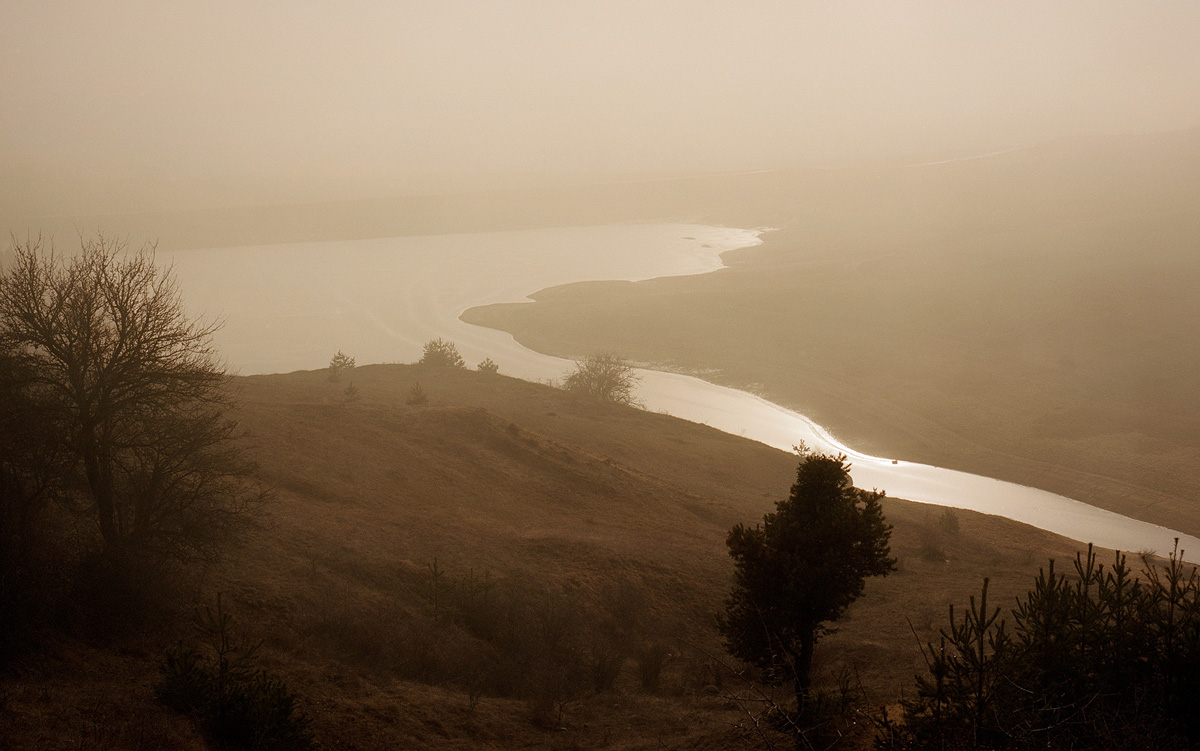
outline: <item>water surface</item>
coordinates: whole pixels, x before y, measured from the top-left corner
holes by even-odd
[[[517,344],[508,334],[463,323],[458,317],[469,307],[522,300],[539,289],[577,281],[614,279],[637,280],[660,276],[705,273],[721,268],[720,253],[760,243],[757,230],[666,223],[564,228],[189,250],[159,256],[173,263],[189,310],[202,315],[223,317],[224,326],[213,339],[234,373],[251,374],[322,368],[339,349],[356,358],[359,363],[417,361],[423,342],[439,336],[454,341],[470,366],[490,356],[506,374],[532,380],[558,379],[572,363],[534,352]],[[1200,540],[1045,491],[947,469],[865,455],[845,445],[806,417],[756,396],[679,374],[642,370],[638,396],[648,407],[787,450],[801,441],[818,450],[847,453],[856,485],[884,490],[894,497],[1000,515],[1081,541],[1128,551],[1170,551],[1177,536],[1183,548],[1200,555]]]
[[[556,377],[566,368],[561,360],[539,356],[515,344],[509,335],[460,322],[459,315],[469,307],[524,300],[536,290],[577,281],[616,279],[640,280],[659,276],[704,273],[721,268],[721,252],[760,243],[757,231],[696,225],[663,223],[575,227],[186,250],[159,254],[159,260],[173,263],[189,311],[225,321],[213,340],[233,371],[245,375],[325,367],[338,349],[356,358],[358,363],[412,362],[420,358],[424,341],[440,336],[454,341],[470,366],[490,356],[506,374],[534,380]]]

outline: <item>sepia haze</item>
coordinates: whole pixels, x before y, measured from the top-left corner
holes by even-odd
[[[1200,71],[1193,41],[1200,36],[1200,5],[1188,3],[861,3],[614,2],[277,3],[37,2],[10,0],[0,10],[6,41],[0,52],[0,217],[79,215],[346,200],[566,183],[647,174],[753,170],[1003,150],[1061,137],[1184,129],[1200,124]]]
[[[1193,2],[748,2],[689,0],[642,2],[111,2],[0,0],[0,232],[0,273],[22,245],[67,263],[83,242],[154,248],[181,295],[160,298],[225,327],[211,341],[236,398],[230,411],[258,484],[273,491],[256,521],[204,566],[109,566],[69,451],[78,446],[0,335],[0,746],[7,748],[212,748],[211,713],[168,699],[169,666],[193,665],[182,640],[219,634],[196,620],[212,606],[232,617],[242,671],[309,718],[322,748],[722,749],[743,746],[788,714],[767,693],[762,716],[737,699],[746,674],[724,665],[716,623],[733,571],[726,544],[731,526],[764,522],[797,474],[795,423],[855,461],[859,487],[881,486],[897,572],[874,581],[818,651],[814,686],[841,706],[838,748],[866,751],[929,666],[934,643],[983,585],[997,603],[1015,603],[1048,558],[1069,564],[1089,538],[1025,526],[976,504],[986,484],[1014,483],[1036,500],[1047,492],[1182,533],[1178,560],[1196,560],[1200,474],[1200,220],[1200,5]],[[643,367],[635,409],[555,388],[574,360],[605,350]],[[940,483],[942,509],[871,479],[873,471],[971,473],[971,485]],[[153,427],[186,447],[194,436],[150,404],[115,420],[139,434],[132,453],[157,453]],[[79,348],[108,375],[144,374],[91,356],[95,342],[127,344],[83,314]],[[1088,677],[1089,699],[1036,698],[1036,707],[1080,708],[1119,732],[1097,708],[1117,694]],[[404,363],[443,338],[468,367]],[[1139,683],[1119,693],[1146,727],[1162,720]],[[710,411],[660,410],[655,388]],[[1173,548],[1116,540],[1144,563]],[[1167,676],[1200,675],[1198,647]],[[771,441],[726,413],[781,428]],[[101,298],[67,292],[68,310]],[[137,506],[159,486],[156,463]],[[1142,735],[1121,747],[1168,747]],[[1020,670],[995,673],[1022,692]],[[224,625],[212,649],[231,655]]]

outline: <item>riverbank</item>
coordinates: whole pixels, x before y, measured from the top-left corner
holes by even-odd
[[[792,222],[784,221],[778,194],[761,222],[782,225],[760,247],[726,256],[731,268],[705,276],[554,288],[535,294],[536,303],[469,311],[465,320],[502,329],[533,350],[565,356],[598,349],[615,349],[631,359],[751,391],[810,416],[848,444],[869,453],[942,466],[1038,487],[1192,534],[1200,533],[1195,489],[1200,486],[1200,386],[1189,375],[1200,370],[1200,305],[1190,281],[1200,277],[1200,228],[1190,196],[1200,158],[1183,135],[1172,142],[1073,151],[1048,147],[968,162],[871,174],[829,176],[822,192],[819,175],[809,175],[793,189]]]
[[[222,317],[224,325],[214,334],[213,343],[234,372],[246,375],[322,368],[339,349],[363,363],[410,362],[420,358],[424,342],[437,337],[453,340],[471,365],[490,357],[508,374],[532,380],[559,377],[568,364],[549,358],[533,358],[507,336],[462,323],[458,316],[469,307],[525,299],[529,292],[546,286],[589,280],[619,279],[638,280],[666,275],[697,274],[721,268],[722,252],[760,243],[758,231],[675,222],[534,228],[530,229],[212,248],[158,253],[158,263],[172,267],[188,309],[206,317]]]
[[[743,693],[744,680],[726,667],[714,621],[731,584],[732,567],[724,542],[732,524],[753,524],[785,497],[797,469],[793,454],[657,413],[592,400],[515,378],[450,368],[395,365],[358,367],[333,383],[325,370],[234,379],[241,403],[234,415],[250,437],[258,478],[276,491],[261,523],[200,580],[151,589],[152,619],[126,602],[103,618],[60,625],[38,640],[36,649],[0,674],[0,736],[14,748],[62,749],[207,748],[197,726],[165,707],[154,695],[165,650],[192,637],[192,606],[213,607],[219,592],[238,645],[259,644],[255,662],[286,683],[324,748],[555,749],[570,747],[649,751],[662,748],[727,749],[743,745],[746,716],[731,699]],[[989,576],[992,601],[1013,603],[1048,559],[1071,560],[1079,546],[1065,539],[997,517],[963,511],[946,520],[929,507],[889,498],[884,503],[899,570],[867,584],[866,593],[818,646],[814,667],[815,687],[852,700],[865,713],[912,693],[913,675],[925,669],[919,645],[936,640],[951,603],[960,609]],[[591,667],[610,634],[666,648],[661,671],[647,688],[631,651],[608,687],[597,691]],[[536,605],[523,638],[501,639],[508,610]],[[860,719],[844,748],[871,749],[871,727]],[[422,406],[407,403],[417,382],[428,396]],[[88,637],[97,622],[110,624],[103,637]],[[621,630],[595,634],[612,622]]]
[[[538,382],[557,379],[572,366],[569,361],[528,350],[506,334],[459,321],[462,312],[480,304],[524,300],[530,288],[567,281],[607,287],[605,280],[674,279],[722,271],[722,257],[739,268],[755,268],[749,248],[760,245],[760,231],[690,224],[627,224],[240,247],[167,253],[159,260],[171,263],[190,308],[207,312],[224,311],[226,324],[213,339],[234,370],[248,374],[322,367],[336,350],[364,362],[419,359],[422,343],[436,337],[453,341],[470,364],[489,358],[507,374]],[[908,460],[897,465],[855,442],[838,442],[808,419],[746,393],[660,372],[644,372],[639,395],[650,409],[701,422],[787,450],[801,441],[819,450],[850,453],[856,460],[858,481],[906,499],[1000,514],[1083,541],[1130,550],[1169,550],[1175,533],[1105,514],[1064,497],[952,472]]]

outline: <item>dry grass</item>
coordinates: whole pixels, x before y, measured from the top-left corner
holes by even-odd
[[[287,679],[326,749],[596,748],[631,749],[740,748],[742,713],[725,695],[739,687],[702,652],[676,643],[657,691],[642,691],[634,663],[627,664],[609,693],[582,692],[564,703],[474,693],[455,679],[436,686],[414,680],[411,658],[430,637],[462,658],[481,643],[458,633],[429,632],[428,600],[421,599],[431,561],[454,575],[487,570],[500,587],[560,593],[586,621],[618,584],[640,589],[656,622],[712,655],[720,653],[712,617],[720,606],[732,573],[723,542],[732,523],[755,521],[788,491],[796,458],[744,439],[669,417],[586,400],[539,385],[466,371],[403,366],[368,366],[352,372],[361,397],[349,404],[322,371],[239,379],[242,423],[252,435],[261,477],[277,489],[269,515],[219,571],[208,572],[188,599],[202,605],[220,590],[240,636],[263,641],[262,666]],[[832,691],[852,675],[873,704],[889,702],[909,687],[921,661],[909,623],[925,639],[944,623],[947,603],[964,601],[988,575],[996,592],[1016,595],[1046,558],[1071,555],[1069,542],[1001,519],[960,511],[958,533],[949,532],[931,509],[901,501],[887,502],[900,571],[872,584],[841,627],[818,648],[818,678]],[[100,641],[52,634],[36,654],[17,661],[0,683],[0,736],[13,748],[201,748],[202,742],[187,721],[156,704],[152,692],[161,650],[186,633],[186,601],[173,622]],[[420,408],[405,405],[406,394],[418,379],[430,395]],[[932,542],[946,555],[933,561],[921,551]]]

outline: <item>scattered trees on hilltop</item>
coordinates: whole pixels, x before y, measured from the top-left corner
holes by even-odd
[[[419,362],[424,365],[429,365],[460,368],[466,368],[465,361],[458,351],[455,343],[439,338],[427,341],[423,346],[423,355]]]
[[[22,541],[36,537],[29,528],[49,501],[94,526],[102,558],[117,572],[136,558],[151,555],[185,559],[212,556],[219,541],[262,497],[246,483],[251,468],[237,442],[225,377],[209,341],[214,328],[186,317],[173,277],[154,266],[153,245],[129,253],[125,245],[102,237],[84,242],[81,254],[69,260],[43,249],[40,239],[14,247],[15,263],[0,277],[0,391],[3,395],[1,440],[8,444],[0,462],[0,495],[5,503],[5,524],[15,524]]]
[[[738,523],[731,531],[726,542],[735,564],[735,583],[718,624],[729,653],[762,669],[769,680],[794,683],[798,718],[804,721],[811,681],[811,667],[815,644],[828,631],[827,622],[838,620],[850,604],[862,594],[867,577],[884,576],[895,569],[895,560],[888,555],[891,526],[885,521],[880,504],[883,493],[854,488],[844,456],[833,457],[817,454],[801,454],[796,480],[787,499],[777,503],[776,511],[766,514],[761,524],[750,528]]]
[[[632,366],[618,355],[612,352],[600,352],[575,362],[575,368],[564,377],[562,385],[563,389],[570,392],[604,400],[639,407],[639,402],[633,394],[639,379]]]

